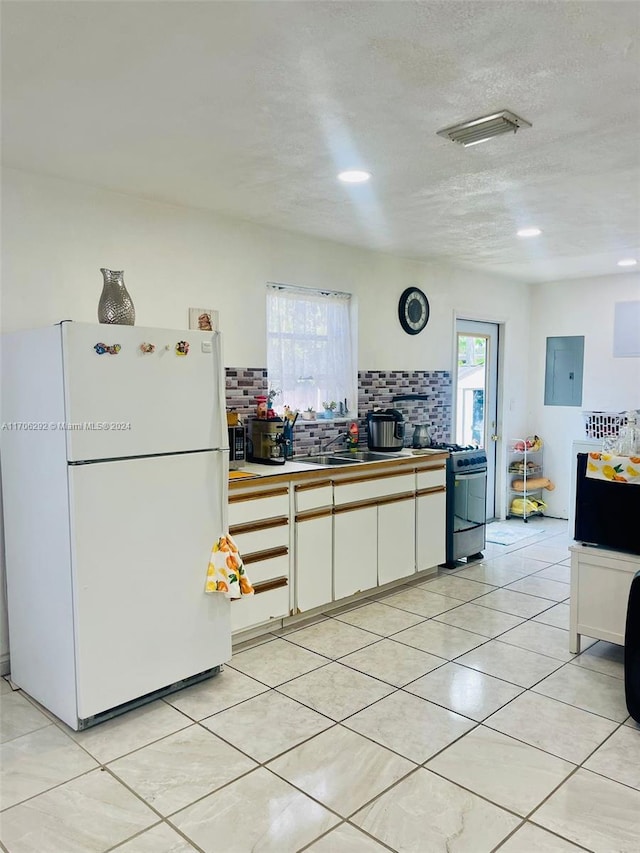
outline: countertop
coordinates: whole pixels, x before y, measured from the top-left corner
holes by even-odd
[[[237,471],[230,472],[230,484],[236,485],[254,482],[259,479],[279,477],[290,478],[306,472],[335,471],[344,471],[353,467],[363,470],[372,466],[385,466],[391,463],[405,462],[409,460],[416,461],[440,457],[445,460],[449,454],[447,450],[427,449],[413,452],[411,448],[404,448],[401,452],[389,454],[388,458],[372,461],[362,461],[354,462],[353,466],[344,464],[337,466],[315,464],[291,460],[279,465],[265,465],[252,462],[247,463]]]

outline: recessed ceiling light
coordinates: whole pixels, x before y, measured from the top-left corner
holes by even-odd
[[[634,258],[626,258],[617,262],[618,267],[631,267],[637,265],[638,261]]]
[[[338,179],[347,183],[362,183],[367,181],[371,178],[371,174],[369,172],[361,170],[347,170],[338,174]]]
[[[522,228],[517,231],[517,236],[522,237],[533,237],[538,236],[542,233],[540,229],[536,227],[530,227],[526,228]]]

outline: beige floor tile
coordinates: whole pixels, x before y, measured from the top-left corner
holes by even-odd
[[[519,819],[505,811],[425,769],[419,769],[359,811],[352,819],[354,823],[389,846],[393,850],[421,853],[488,853],[519,824]]]
[[[0,743],[3,743],[49,725],[51,720],[42,713],[27,699],[18,692],[9,690],[7,692],[0,694]]]
[[[500,853],[578,853],[582,850],[570,842],[557,836],[530,823],[526,823],[514,833],[500,849]]]
[[[158,700],[81,732],[76,732],[65,726],[64,730],[81,746],[103,764],[175,732],[192,724],[191,720],[163,701]]]
[[[382,636],[388,636],[423,621],[421,616],[383,603],[375,602],[340,614],[335,619]]]
[[[471,601],[452,610],[438,615],[433,619],[486,637],[493,638],[521,624],[523,620],[518,617],[485,607],[481,607]]]
[[[486,637],[440,622],[429,620],[398,633],[394,636],[394,640],[448,660],[456,657],[486,642]]]
[[[555,540],[558,544],[550,545],[545,542],[533,544],[521,549],[524,556],[545,561],[551,564],[557,563],[570,558],[569,546],[568,542],[561,544],[559,540]]]
[[[452,575],[442,575],[437,578],[427,581],[419,587],[433,593],[442,594],[463,601],[469,601],[490,592],[495,588],[491,585],[470,580]]]
[[[474,601],[476,605],[501,611],[513,615],[530,618],[553,606],[552,601],[508,589],[502,587]]]
[[[276,639],[257,647],[246,651],[234,656],[228,666],[266,684],[271,687],[276,686],[327,664],[327,658],[321,656],[302,648],[283,639]]]
[[[558,564],[550,566],[536,573],[535,576],[541,578],[557,581],[569,584],[570,582],[570,567],[559,563]]]
[[[570,619],[570,608],[568,604],[560,603],[533,617],[533,621],[538,622],[567,630],[569,629]]]
[[[446,665],[405,686],[404,690],[424,698],[477,721],[481,721],[521,693],[522,688],[472,669],[452,663]]]
[[[630,715],[625,721],[625,725],[632,728],[632,729],[636,729],[640,730],[640,723],[632,718]]]
[[[213,714],[226,709],[254,696],[269,690],[267,686],[229,667],[225,667],[222,673],[201,683],[183,689],[166,697],[165,701],[194,720],[200,720]]]
[[[11,853],[97,853],[102,853],[158,821],[157,815],[108,773],[97,770],[64,784],[12,808],[2,814],[2,840]]]
[[[378,635],[335,619],[327,619],[322,622],[300,630],[287,636],[288,641],[316,653],[323,655],[328,658],[335,659],[371,644],[379,639]]]
[[[344,721],[343,725],[420,764],[455,740],[473,727],[475,723],[468,719],[417,696],[399,691],[374,704]]]
[[[340,663],[349,667],[398,687],[400,687],[441,666],[446,662],[444,659],[400,643],[392,639],[384,639],[379,642],[344,657],[340,659]]]
[[[9,694],[14,692],[5,677],[0,677],[0,695],[5,693]]]
[[[627,717],[627,711],[624,690],[624,682],[620,679],[575,666],[571,664],[567,664],[535,686],[534,691],[582,709],[622,723]]]
[[[341,726],[336,726],[269,763],[268,768],[294,785],[346,818],[368,801],[399,780],[416,767],[413,763]]]
[[[570,594],[570,587],[568,583],[562,583],[552,580],[544,579],[534,574],[511,583],[506,589],[526,594],[559,602],[568,598]]]
[[[155,826],[117,848],[117,853],[194,853],[195,848],[166,823]]]
[[[222,738],[228,738],[243,751],[259,762],[263,763],[318,733],[334,725],[332,720],[275,691],[257,696],[234,707],[203,720],[202,724]]]
[[[384,604],[427,618],[460,605],[460,601],[446,596],[427,591],[420,586],[415,586],[410,588],[406,588],[399,592],[385,598]]]
[[[621,726],[585,763],[585,768],[618,782],[640,790],[640,731],[626,726]]]
[[[468,567],[456,572],[454,577],[461,578],[465,578],[495,586],[502,586],[513,582],[531,573],[530,569],[524,569],[513,566],[506,565],[500,562],[505,558],[497,558],[493,559],[486,559],[482,562]]]
[[[109,766],[113,773],[159,812],[166,816],[192,803],[254,768],[256,763],[196,723],[189,727],[113,762]]]
[[[485,725],[576,764],[582,763],[617,727],[615,722],[528,690],[484,721]]]
[[[573,657],[572,664],[579,667],[595,671],[622,679],[624,678],[624,647],[620,645],[599,641],[587,647],[586,637],[582,637],[583,650],[580,655]]]
[[[500,635],[500,642],[512,645],[567,662],[576,657],[569,650],[569,634],[567,630],[530,620]]]
[[[334,720],[339,721],[353,714],[391,692],[392,688],[375,679],[337,663],[332,663],[327,666],[309,673],[280,686],[278,691],[324,715]]]
[[[309,853],[385,853],[388,849],[364,833],[349,824],[345,823],[332,830],[308,848]]]
[[[523,550],[517,550],[509,553],[500,555],[496,557],[492,557],[490,561],[486,561],[496,566],[512,568],[520,572],[521,576],[532,574],[541,570],[548,566],[550,561],[536,559],[532,557],[524,555]]]
[[[459,658],[457,662],[465,666],[472,668],[522,687],[530,687],[561,666],[561,662],[556,659],[503,643],[498,640],[492,640],[479,648],[475,649]]]
[[[637,853],[640,834],[640,792],[580,768],[571,778],[566,781],[532,817],[532,821],[596,853]]]
[[[575,769],[575,765],[480,725],[464,736],[427,763],[427,768],[505,808],[524,816],[537,806]]]
[[[1,808],[6,808],[82,774],[98,766],[97,762],[55,725],[50,725],[7,742],[0,747],[0,764],[2,775],[1,798]]]
[[[298,851],[339,822],[339,818],[264,768],[257,768],[255,771],[192,805],[172,817],[171,822],[190,839],[207,853],[247,853],[251,851],[263,851],[271,853]]]

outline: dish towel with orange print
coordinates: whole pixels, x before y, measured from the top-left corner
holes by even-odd
[[[586,475],[591,478],[623,483],[640,484],[640,456],[618,456],[606,453],[593,452],[588,454]]]
[[[235,599],[254,594],[254,590],[247,576],[236,544],[228,533],[226,536],[221,536],[214,544],[210,556],[205,587],[207,593],[223,592],[229,599]]]

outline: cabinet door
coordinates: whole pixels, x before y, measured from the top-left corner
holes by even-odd
[[[416,567],[419,572],[437,566],[445,561],[446,511],[446,492],[442,490],[420,495],[416,499]]]
[[[413,495],[387,503],[383,503],[378,506],[378,584],[384,584],[410,575],[415,572],[416,564],[415,535],[415,499]]]
[[[323,515],[306,518],[297,521],[295,526],[296,544],[295,550],[296,574],[296,604],[298,612],[304,611],[324,605],[332,601],[332,560],[333,528],[331,511]]]
[[[377,506],[372,505],[338,512],[334,515],[334,598],[337,600],[361,591],[372,589],[377,585]]]

